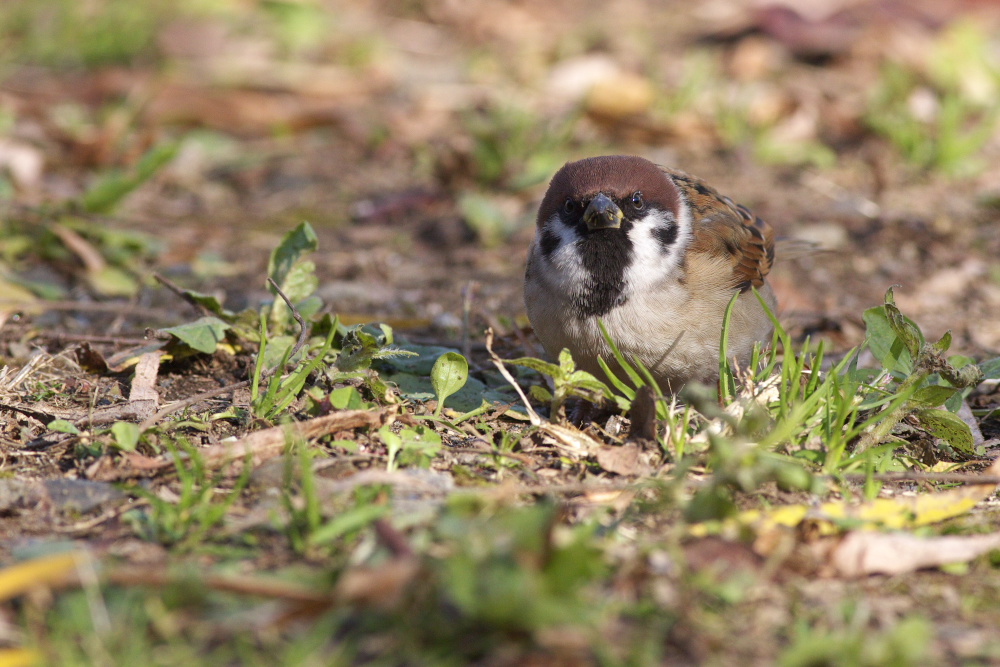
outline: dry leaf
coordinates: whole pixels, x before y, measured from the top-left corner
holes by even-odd
[[[855,531],[846,535],[830,554],[830,563],[840,576],[853,577],[875,574],[885,574],[894,575],[947,564],[965,562],[992,550],[1000,549],[1000,532],[986,535],[921,537],[903,533],[886,534],[862,531]]]
[[[160,363],[160,355],[158,351],[144,353],[140,356],[136,366],[129,396],[129,402],[136,414],[141,420],[145,420],[156,412],[159,404],[159,397],[155,387]]]
[[[420,572],[420,562],[415,558],[398,558],[376,567],[357,567],[346,570],[338,581],[335,591],[337,599],[353,604],[385,610],[389,610],[398,607],[407,588]]]
[[[759,532],[778,526],[793,527],[808,519],[816,523],[821,534],[834,534],[845,521],[859,522],[863,528],[871,529],[882,528],[899,529],[916,527],[935,523],[964,514],[991,495],[997,489],[995,484],[971,484],[962,487],[934,493],[888,498],[878,498],[871,501],[854,504],[843,502],[830,502],[816,507],[805,505],[792,505],[780,507],[766,513],[755,510],[742,513],[737,519],[741,525],[756,525]],[[983,474],[988,477],[997,476],[1000,471],[1000,457]]]
[[[0,601],[15,597],[37,587],[49,587],[60,585],[75,575],[78,565],[87,557],[81,552],[71,552],[41,557],[11,566],[0,571]]]
[[[605,470],[623,476],[633,476],[648,473],[648,468],[640,459],[641,450],[637,445],[630,443],[620,446],[606,446],[598,448],[595,455],[598,464]]]

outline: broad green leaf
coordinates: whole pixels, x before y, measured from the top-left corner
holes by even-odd
[[[318,279],[315,274],[315,266],[313,262],[306,260],[300,260],[292,265],[285,275],[283,281],[277,283],[285,295],[295,306],[302,318],[307,319],[317,312],[322,306],[322,301],[317,297],[311,296],[318,286]],[[284,299],[276,298],[273,304],[271,314],[271,321],[283,325],[290,325],[293,319]],[[275,292],[273,287],[269,286],[270,291]]]
[[[975,456],[974,443],[969,426],[956,415],[945,410],[933,409],[920,409],[914,413],[923,427],[936,437],[945,440],[956,450],[968,456]]]
[[[112,172],[99,179],[81,198],[81,206],[85,211],[93,213],[110,213],[129,194],[155,174],[158,170],[173,159],[178,149],[178,144],[172,143],[151,148],[130,172]]]
[[[560,352],[558,359],[561,371],[567,376],[576,369],[576,365],[569,350],[567,348],[563,348]]]
[[[92,288],[104,296],[131,296],[138,291],[139,285],[136,279],[126,271],[114,265],[106,265],[98,271],[88,273],[86,277]]]
[[[916,358],[924,339],[918,327],[901,313],[894,303],[893,288],[891,287],[886,291],[884,307],[888,322],[893,331],[906,347],[912,358]]]
[[[267,343],[263,350],[263,358],[260,360],[264,368],[272,368],[283,361],[286,354],[293,348],[297,341],[297,337],[290,335],[272,335],[267,338]],[[300,358],[307,346],[303,346],[305,347],[296,354],[296,359],[290,359],[286,361],[295,361]]]
[[[323,308],[323,301],[317,295],[310,295],[295,304],[298,311],[303,320],[307,322]]]
[[[345,386],[339,387],[331,391],[328,397],[331,406],[335,409],[341,410],[346,409],[359,409],[365,404],[357,388],[350,386]]]
[[[452,409],[459,412],[469,412],[479,407],[484,399],[492,404],[499,403],[509,403],[515,398],[506,387],[502,389],[490,388],[476,378],[470,377],[460,390],[448,397],[448,406]],[[421,401],[426,401],[436,397],[429,377],[425,375],[417,375],[410,373],[396,373],[392,374],[379,375],[384,381],[394,383],[398,388],[399,394],[408,400]]]
[[[377,328],[373,324],[351,327],[344,333],[341,351],[336,362],[336,367],[343,372],[349,372],[368,368],[374,360],[392,358],[400,356],[418,356],[414,352],[390,346],[392,339],[392,329],[384,324]]]
[[[460,213],[471,229],[475,231],[482,243],[487,246],[492,246],[511,234],[516,228],[519,221],[504,212],[495,199],[488,196],[475,193],[464,193],[459,197],[458,204]]]
[[[459,352],[454,348],[435,346],[413,345],[400,345],[397,349],[411,353],[415,356],[402,356],[380,361],[376,368],[381,371],[411,373],[417,375],[430,376],[432,368],[440,356],[447,352]]]
[[[5,279],[4,276],[0,275],[0,298],[9,303],[14,302],[25,303],[25,304],[37,301],[37,297],[29,290]]]
[[[958,391],[956,388],[942,385],[929,385],[920,389],[914,393],[910,400],[914,403],[928,407],[935,407],[943,405],[949,399]]]
[[[960,369],[971,364],[975,364],[975,360],[973,358],[963,355],[952,355],[946,360],[956,369]]]
[[[55,419],[47,425],[48,429],[52,431],[76,435],[80,433],[77,427],[72,423],[66,420],[60,419]]]
[[[552,393],[546,388],[541,385],[531,385],[529,388],[529,394],[532,398],[541,403],[550,403],[553,398]]]
[[[506,361],[509,364],[530,369],[553,378],[561,377],[562,372],[559,366],[533,357],[524,357]]]
[[[440,450],[442,445],[441,436],[428,426],[421,425],[415,427],[402,429],[399,434],[402,442],[397,458],[397,464],[402,465],[416,465],[423,468],[429,467],[432,460]]]
[[[111,427],[111,431],[115,438],[115,444],[118,449],[129,452],[135,451],[140,436],[139,425],[129,422],[115,422]]]
[[[214,353],[219,342],[223,340],[226,331],[231,327],[215,316],[207,316],[190,323],[163,329],[162,331],[172,335],[196,351],[208,354]]]
[[[57,300],[67,298],[68,290],[64,287],[54,282],[50,282],[51,278],[34,280],[21,276],[8,273],[4,265],[0,263],[0,293],[6,301],[22,301],[26,302],[33,301],[36,296],[48,300]],[[13,256],[9,253],[4,253],[8,256]]]
[[[964,401],[963,392],[957,391],[952,396],[947,399],[943,405],[946,410],[953,413],[957,413]]]
[[[289,270],[282,283],[278,283],[287,297],[295,304],[314,293],[318,285],[318,279],[315,274],[315,265],[312,261],[304,260],[297,263]]]
[[[468,379],[468,363],[464,356],[456,352],[446,352],[438,358],[431,371],[431,381],[439,404],[434,412],[439,415],[443,408],[445,400],[464,386]]]
[[[284,290],[288,276],[294,266],[303,256],[316,250],[318,246],[318,240],[314,231],[308,222],[302,222],[295,228],[284,235],[280,243],[271,253],[268,266],[268,276]]]
[[[392,505],[364,504],[338,514],[316,529],[310,536],[310,543],[317,545],[322,545],[365,527],[374,521],[388,514],[392,510]]]
[[[421,467],[429,467],[431,461],[441,448],[441,437],[432,429],[422,425],[400,429],[398,434],[393,433],[389,424],[379,429],[379,435],[386,444],[388,449],[388,458],[387,469],[391,471],[399,465],[415,464]]]
[[[573,371],[566,379],[566,384],[570,386],[603,394],[606,390],[606,385],[591,374],[585,371]]]
[[[908,375],[913,372],[913,361],[908,349],[898,337],[890,324],[883,305],[865,310],[863,314],[863,320],[866,325],[866,338],[869,348],[882,367],[892,372]]]
[[[979,364],[979,367],[983,374],[985,379],[1000,379],[1000,357],[985,361]]]

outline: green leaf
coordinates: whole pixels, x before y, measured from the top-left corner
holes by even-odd
[[[630,386],[620,379],[610,368],[603,358],[598,357],[598,363],[611,384],[629,402],[634,400],[636,392],[634,388]]]
[[[137,280],[128,272],[114,265],[105,265],[100,270],[87,273],[87,279],[93,289],[105,296],[132,296],[140,289]]]
[[[891,287],[886,291],[884,306],[888,322],[893,331],[906,347],[912,359],[916,358],[924,341],[923,335],[914,323],[903,315],[895,305],[893,295],[893,288]],[[947,340],[950,342],[950,335]]]
[[[607,391],[607,386],[590,373],[585,371],[573,371],[565,380],[566,384],[571,387],[593,392],[604,395]]]
[[[323,303],[322,299],[315,295],[309,295],[295,304],[296,308],[303,320],[307,322],[323,308]]]
[[[391,509],[390,505],[365,504],[357,506],[336,516],[315,530],[310,538],[310,542],[315,545],[322,545],[333,541],[338,538],[363,528],[375,520],[387,515]]]
[[[501,403],[508,403],[515,398],[506,387],[502,388],[490,388],[475,377],[470,377],[464,386],[458,391],[448,397],[448,407],[459,412],[467,412],[480,407],[484,399],[492,404]],[[385,381],[396,385],[401,396],[409,400],[420,401],[428,401],[436,396],[429,377],[425,375],[421,376],[410,373],[395,373],[378,376]]]
[[[359,409],[364,405],[364,401],[356,388],[352,386],[345,386],[334,389],[330,392],[328,397],[330,404],[333,408],[338,410],[351,409]]]
[[[297,263],[290,269],[282,283],[278,283],[289,300],[296,304],[300,301],[313,294],[318,286],[318,279],[315,274],[315,265],[312,261],[304,260]]]
[[[943,353],[947,351],[950,347],[952,342],[952,335],[949,329],[936,343],[932,344],[932,347],[939,352]]]
[[[866,338],[869,349],[885,370],[909,376],[913,370],[913,358],[904,344],[898,337],[890,324],[884,306],[879,306],[865,310],[863,314],[863,320],[866,325]]]
[[[550,403],[553,397],[551,392],[543,386],[539,385],[531,385],[529,388],[529,394],[532,398],[541,403]]]
[[[921,409],[914,412],[921,425],[936,437],[946,441],[956,450],[968,456],[975,456],[973,437],[969,426],[956,415],[945,410],[933,409]]]
[[[560,352],[558,357],[559,367],[562,372],[562,374],[567,376],[576,370],[576,365],[568,348],[563,348]]]
[[[396,457],[402,446],[402,438],[391,431],[391,424],[386,424],[378,430],[380,437],[387,447],[387,470],[391,472],[396,469]]]
[[[272,253],[269,261],[268,274],[304,318],[310,317],[320,309],[323,303],[317,298],[309,299],[318,286],[314,263],[304,259],[305,255],[316,250],[318,246],[318,241],[314,231],[307,222],[303,222],[285,235],[280,243]],[[270,321],[280,326],[289,326],[293,319],[284,299],[276,298],[271,309]],[[269,284],[268,289],[277,297],[277,291]]]
[[[985,361],[979,364],[979,367],[982,372],[985,379],[1000,379],[1000,357]]]
[[[431,380],[438,402],[435,414],[440,415],[446,398],[461,389],[466,383],[468,379],[468,363],[464,356],[456,352],[446,352],[438,358],[431,371]]]
[[[76,435],[80,433],[80,432],[74,424],[66,420],[60,419],[55,419],[47,425],[48,429],[52,431]]]
[[[85,211],[93,213],[110,213],[125,197],[150,178],[162,167],[173,159],[177,152],[179,145],[174,143],[154,147],[147,152],[131,172],[112,172],[97,181],[81,198],[80,203]]]
[[[235,314],[225,309],[217,297],[192,290],[183,290],[184,296],[213,314],[221,318],[232,318]]]
[[[268,266],[268,276],[284,290],[290,273],[297,262],[305,255],[315,251],[318,247],[318,239],[310,224],[304,221],[295,228],[284,235],[280,243],[271,253]],[[290,294],[289,299],[295,300]]]
[[[554,364],[532,357],[524,357],[511,360],[505,362],[511,365],[518,366],[530,369],[553,378],[562,378],[562,371],[560,367]]]
[[[957,388],[940,385],[929,385],[920,389],[914,393],[910,400],[914,403],[922,406],[931,407],[941,406],[957,392]]]
[[[729,403],[736,394],[736,388],[735,379],[729,362],[728,345],[732,311],[741,292],[735,291],[729,301],[724,314],[720,342],[719,359],[718,357],[719,371],[720,404],[724,405]]]
[[[639,387],[644,384],[642,380],[632,364],[628,362],[608,332],[602,320],[598,320],[598,327],[606,344],[607,344],[619,366],[626,374],[634,387]],[[601,367],[607,373],[606,364]],[[608,373],[609,377],[612,375]]]
[[[405,344],[397,346],[398,350],[411,353],[415,356],[407,356],[395,357],[379,362],[375,369],[380,371],[395,372],[405,372],[429,377],[435,363],[441,355],[447,352],[458,352],[455,348],[439,346],[430,346]]]
[[[111,431],[115,438],[115,444],[119,450],[130,452],[135,451],[140,435],[139,426],[129,422],[115,422],[111,427]]]
[[[190,323],[163,329],[161,330],[175,337],[188,346],[196,351],[208,354],[214,353],[219,342],[223,341],[225,332],[231,327],[215,316],[207,316]]]
[[[432,460],[440,450],[442,445],[441,436],[432,429],[426,426],[421,425],[416,427],[402,429],[399,434],[403,444],[397,456],[397,463],[402,466],[411,465],[416,465],[423,468],[428,468]]]
[[[388,424],[379,429],[379,435],[388,448],[388,458],[387,469],[391,471],[396,469],[397,465],[415,464],[424,468],[429,467],[431,461],[441,448],[441,437],[432,429],[422,425],[410,428],[403,428],[397,435],[391,431],[391,425]]]
[[[953,355],[948,357],[947,361],[954,369],[960,369],[968,365],[975,364],[975,360],[969,356],[963,355]]]
[[[260,360],[264,368],[271,368],[282,362],[291,362],[296,361],[302,357],[304,350],[300,350],[296,355],[296,359],[285,359],[286,354],[290,352],[297,342],[297,337],[290,335],[272,335],[267,338],[266,345],[261,348],[263,355]]]
[[[487,246],[493,246],[508,236],[516,230],[518,221],[506,213],[494,198],[476,193],[467,192],[459,196],[458,203],[459,212],[470,228],[474,230],[483,244]]]

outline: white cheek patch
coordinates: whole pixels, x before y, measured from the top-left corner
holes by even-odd
[[[581,239],[574,229],[565,225],[559,215],[554,215],[545,223],[545,227],[553,232],[559,240],[555,250],[542,260],[548,263],[554,271],[548,272],[545,276],[553,286],[567,295],[578,295],[587,277],[583,262],[576,244]]]
[[[691,233],[691,215],[688,206],[681,205],[676,222],[666,212],[654,210],[644,217],[635,221],[629,235],[633,248],[633,260],[625,273],[626,293],[630,295],[643,293],[670,277],[678,275],[683,258],[684,251],[690,241]],[[653,232],[668,225],[675,225],[677,229],[676,237],[671,245],[666,249]]]

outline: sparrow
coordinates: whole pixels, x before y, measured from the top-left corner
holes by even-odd
[[[599,357],[620,377],[624,377],[598,327],[599,320],[624,356],[647,366],[662,391],[676,392],[689,382],[715,383],[718,379],[720,341],[724,314],[731,297],[738,293],[731,316],[727,352],[746,368],[755,342],[770,339],[773,324],[750,288],[755,288],[773,312],[777,302],[766,279],[774,260],[775,233],[765,221],[695,177],[636,156],[598,156],[565,164],[553,177],[538,211],[535,236],[529,250],[523,292],[529,320],[549,357],[568,347],[577,366],[603,379]]]

